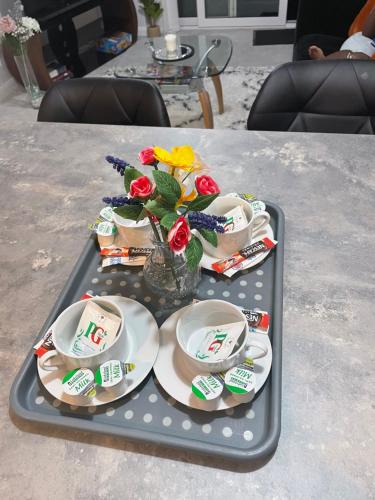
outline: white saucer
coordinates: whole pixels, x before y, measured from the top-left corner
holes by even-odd
[[[265,228],[256,233],[253,237],[251,241],[249,241],[247,245],[252,244],[266,237],[273,239],[274,235],[272,227],[268,224]],[[220,259],[204,252],[200,263],[203,268],[208,270],[213,271],[212,264],[216,262]],[[254,258],[244,269],[247,269],[253,267],[263,261],[267,256],[271,250],[269,250],[255,255]],[[203,237],[196,231],[196,235],[200,238]],[[226,256],[230,258],[230,255]]]
[[[187,363],[185,356],[178,345],[176,337],[176,324],[185,307],[171,315],[163,324],[160,329],[160,345],[158,355],[154,367],[155,374],[160,384],[169,395],[179,402],[191,408],[207,411],[223,410],[237,406],[242,403],[235,400],[229,392],[224,390],[223,395],[216,400],[207,402],[199,399],[192,394],[191,387],[191,382],[194,377],[199,374],[199,371]],[[257,333],[249,333],[252,339],[262,342],[267,345],[268,349],[267,356],[254,361],[254,369],[256,376],[256,383],[255,394],[259,391],[266,381],[270,371],[272,363],[272,347],[268,335]],[[246,355],[251,355],[250,349]]]
[[[123,310],[127,332],[129,337],[130,349],[130,353],[128,359],[120,360],[135,363],[136,368],[127,375],[128,383],[123,393],[115,397],[109,392],[98,388],[96,396],[89,401],[85,398],[66,395],[63,390],[61,380],[68,370],[64,368],[54,371],[47,371],[42,369],[37,362],[38,371],[41,382],[49,393],[56,398],[65,403],[78,406],[97,406],[109,403],[122,397],[134,390],[146,377],[151,370],[157,356],[159,345],[159,340],[158,327],[154,318],[150,312],[141,304],[134,300],[128,298],[117,296],[107,296],[111,299]]]

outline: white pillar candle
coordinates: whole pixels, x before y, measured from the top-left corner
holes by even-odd
[[[175,54],[177,51],[177,39],[176,34],[166,34],[165,37],[166,48],[167,52],[171,54]]]

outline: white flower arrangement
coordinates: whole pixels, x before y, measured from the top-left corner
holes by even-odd
[[[39,24],[35,19],[30,17],[25,16],[20,19],[20,21],[17,25],[17,29],[16,30],[15,35],[21,42],[25,42],[29,39],[35,34],[41,31]]]
[[[23,4],[18,0],[15,3],[13,11],[10,15],[0,17],[0,38],[6,41],[13,48],[16,53],[19,53],[21,49],[21,44],[25,43],[37,33],[41,32],[39,24],[34,18],[23,16]]]

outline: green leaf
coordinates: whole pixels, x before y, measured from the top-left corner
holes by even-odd
[[[116,214],[126,219],[137,220],[143,209],[143,205],[123,205],[125,206],[115,208],[114,210]]]
[[[154,215],[159,219],[161,219],[166,215],[170,213],[175,213],[173,209],[167,204],[162,202],[161,200],[148,200],[145,206],[145,209]]]
[[[179,184],[177,180],[171,175],[165,172],[157,170],[152,171],[158,193],[170,204],[174,204],[178,201],[181,196],[181,189]]]
[[[137,222],[141,221],[142,220],[148,216],[146,211],[143,207],[142,209],[139,215],[138,214]]]
[[[197,267],[202,257],[203,253],[203,249],[202,244],[196,236],[192,236],[192,237],[185,251],[187,262],[188,270],[193,271]]]
[[[193,200],[188,204],[188,210],[191,211],[201,211],[205,209],[216,199],[219,194],[218,192],[217,194],[209,195],[199,195]]]
[[[124,186],[127,193],[130,191],[130,183],[134,180],[140,177],[144,177],[144,174],[136,169],[134,168],[128,167],[125,169],[124,180]]]
[[[212,245],[215,247],[217,247],[218,241],[217,234],[215,231],[204,229],[200,229],[198,230],[204,239],[205,239]]]
[[[160,224],[164,227],[169,231],[172,227],[178,218],[179,216],[178,214],[174,212],[171,212],[165,215],[164,215],[160,222]]]

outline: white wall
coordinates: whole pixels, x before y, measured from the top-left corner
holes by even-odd
[[[145,36],[146,34],[147,22],[145,17],[143,13],[143,9],[141,8],[138,0],[133,0],[137,12],[138,22],[138,32],[139,36]]]
[[[179,31],[180,27],[179,19],[178,14],[178,7],[177,0],[161,0],[162,5],[164,10],[162,17],[163,32],[170,31],[175,31],[175,32]]]

